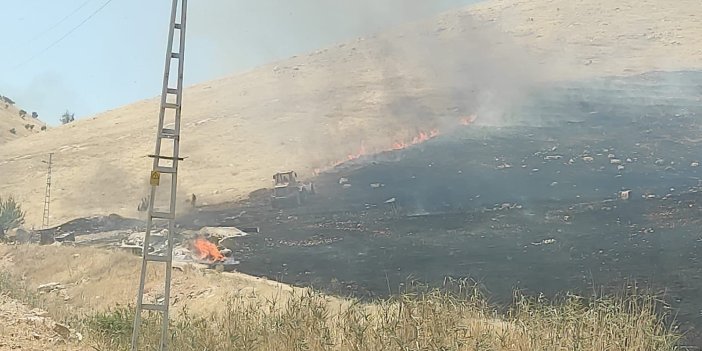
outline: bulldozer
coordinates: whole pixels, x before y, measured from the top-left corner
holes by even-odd
[[[296,172],[292,171],[285,172],[280,172],[273,175],[274,185],[271,196],[271,206],[276,209],[288,207],[295,207],[303,204],[308,201],[308,197],[315,194],[314,184],[310,182],[302,182],[298,181]]]

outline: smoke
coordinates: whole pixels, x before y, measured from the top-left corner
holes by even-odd
[[[58,122],[61,112],[55,110],[55,106],[64,106],[64,108],[70,108],[78,103],[79,100],[73,89],[67,81],[58,74],[54,72],[46,72],[33,78],[14,96],[9,96],[16,100],[18,105],[29,111],[35,111],[39,112],[40,118],[47,123],[58,124]],[[52,116],[45,113],[58,113]]]
[[[290,3],[215,2],[212,6],[191,8],[191,27],[197,30],[193,35],[206,37],[218,52],[210,58],[209,68],[222,71],[224,67],[243,66],[296,53],[300,56],[263,66],[250,73],[255,82],[242,77],[239,83],[246,96],[233,97],[246,105],[256,107],[254,116],[240,110],[243,119],[261,120],[258,129],[266,129],[266,140],[260,141],[284,153],[278,162],[283,167],[306,164],[322,168],[349,155],[387,150],[395,143],[411,140],[420,133],[435,130],[445,133],[459,126],[461,119],[478,114],[478,123],[496,126],[514,124],[508,113],[527,94],[538,77],[538,71],[525,52],[494,26],[472,18],[466,10],[451,11],[436,18],[435,14],[451,3],[468,3],[472,1],[412,2],[375,2],[365,1],[336,3],[321,1]],[[368,35],[329,46],[341,38],[377,32],[383,34]],[[232,13],[248,13],[241,21],[231,21]],[[262,17],[268,19],[270,28],[258,23]],[[220,13],[214,14],[209,8],[217,8]]]
[[[205,2],[192,2],[189,11],[190,35],[205,42],[208,48],[214,50],[214,54],[209,57],[207,67],[215,77],[231,72],[233,66],[240,70],[257,66],[264,62],[269,62],[374,33],[383,31],[400,24],[434,16],[439,12],[477,2],[477,0],[436,0],[432,1],[410,0],[394,0],[376,1],[368,0],[346,1],[309,0],[301,1],[263,1],[255,2],[248,1],[212,0]]]

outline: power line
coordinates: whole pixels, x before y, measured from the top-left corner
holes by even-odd
[[[67,20],[93,0],[87,0],[84,2],[67,15],[53,25],[49,27],[40,33],[35,36],[24,44],[22,47],[25,47],[34,42],[38,39],[43,36],[50,31],[56,28]]]
[[[75,31],[96,15],[110,3],[114,0],[107,0],[107,1],[87,17],[84,20],[74,27],[61,37],[42,50],[23,62],[12,68],[14,69],[19,68],[32,61],[58,44]]]

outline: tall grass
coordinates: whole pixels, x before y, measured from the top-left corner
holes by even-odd
[[[226,350],[447,350],[609,350],[656,351],[675,350],[680,337],[666,326],[659,311],[660,302],[650,297],[633,294],[614,298],[585,299],[575,296],[552,302],[542,298],[532,299],[519,295],[509,312],[499,314],[485,302],[484,298],[472,292],[458,295],[437,291],[429,291],[366,304],[354,300],[332,304],[325,296],[315,293],[297,294],[284,301],[253,299],[245,297],[232,297],[222,307],[222,313],[205,317],[194,317],[184,312],[181,317],[172,322],[171,349],[187,351]],[[129,347],[133,307],[122,307],[90,317],[86,322],[87,333],[97,348],[103,350],[121,350]],[[158,344],[158,317],[146,315],[141,349],[154,349]]]

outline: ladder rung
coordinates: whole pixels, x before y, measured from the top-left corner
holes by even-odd
[[[176,52],[172,52],[171,54],[171,58],[179,59],[180,58],[180,54]]]
[[[158,166],[153,170],[160,172],[158,173],[162,173],[169,174],[176,173],[176,169],[173,167],[168,167]]]
[[[179,23],[175,23],[174,26],[175,29],[181,29],[182,27],[183,26]]]
[[[176,94],[178,93],[178,89],[174,88],[167,88],[167,93],[170,94]]]
[[[142,304],[142,306],[141,306],[143,310],[158,311],[164,312],[167,310],[166,305],[158,304]]]
[[[174,139],[178,139],[179,135],[177,134],[175,129],[174,129],[165,128],[161,130],[161,137],[165,138]]]
[[[176,157],[168,156],[162,156],[150,154],[149,153],[148,157],[152,158],[165,159],[170,160],[174,160],[175,158]],[[176,158],[180,161],[184,160],[184,158],[180,157]]]
[[[174,103],[164,103],[163,106],[163,108],[171,108],[176,109],[180,106],[178,104]]]
[[[174,214],[173,214],[169,212],[152,212],[151,215],[152,218],[167,219],[173,219],[175,218]]]
[[[168,260],[169,260],[167,256],[155,255],[147,255],[146,258],[147,261],[158,262],[168,262]]]

